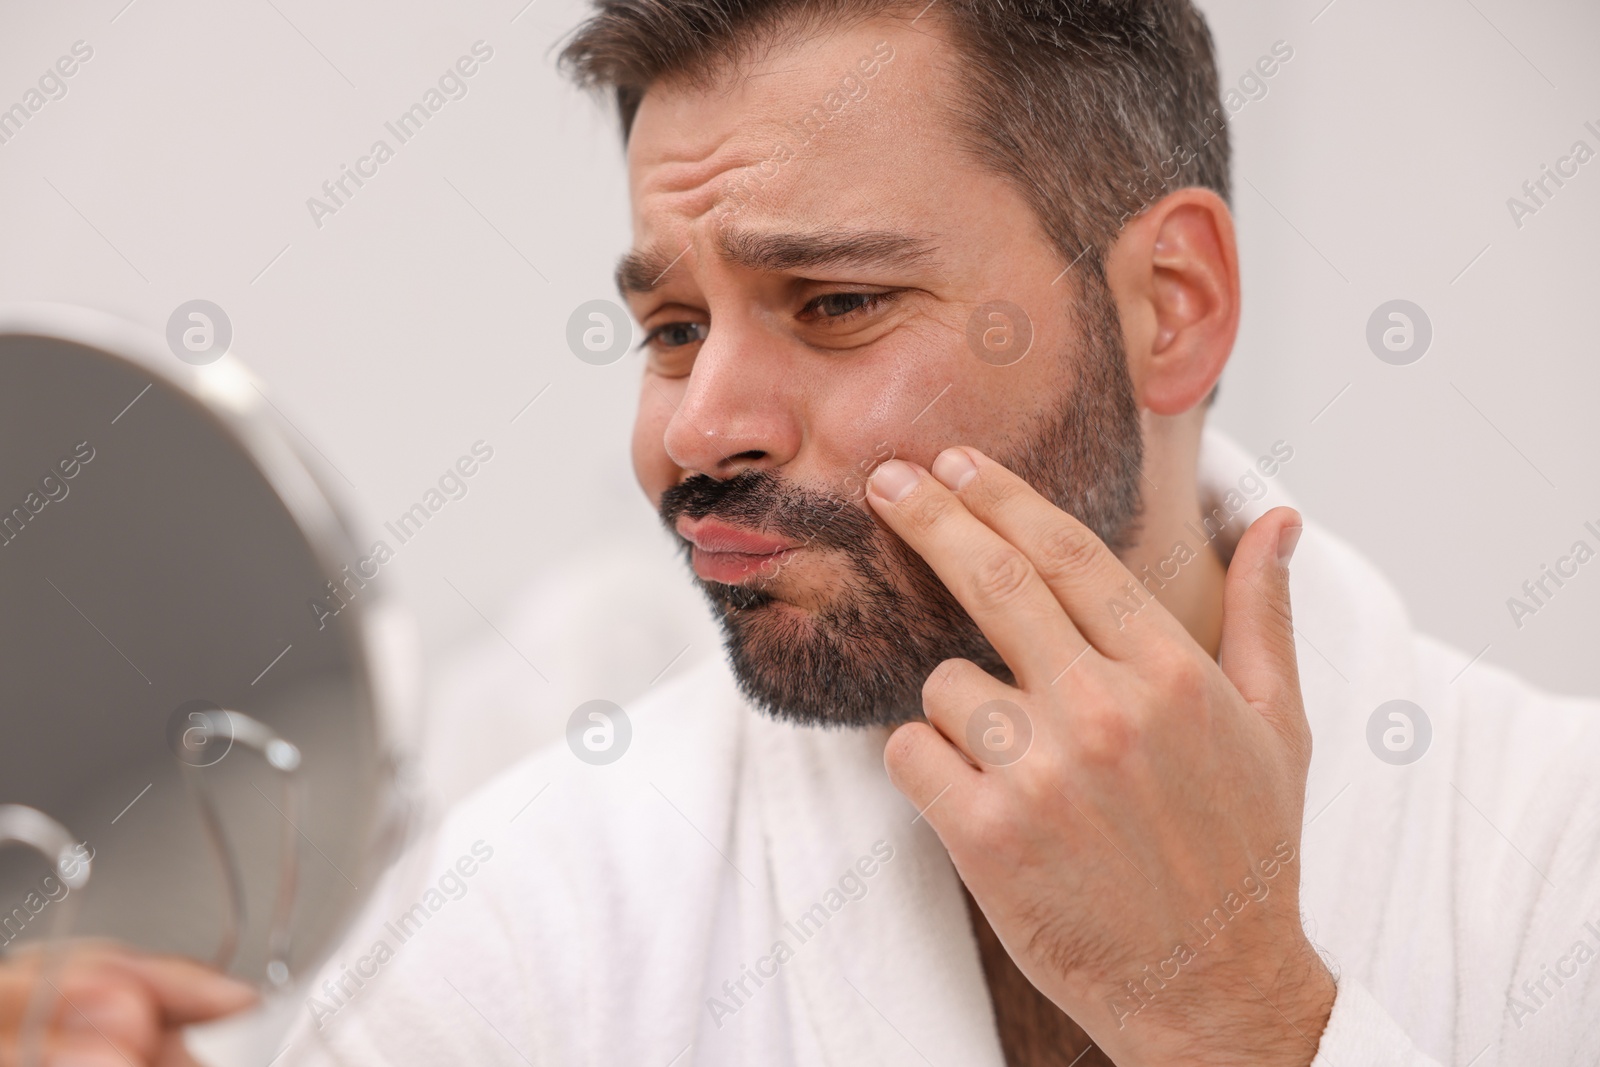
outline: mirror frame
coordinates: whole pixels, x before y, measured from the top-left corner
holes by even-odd
[[[148,328],[106,313],[73,305],[33,303],[0,304],[0,337],[33,336],[76,344],[132,366],[187,398],[247,457],[282,502],[320,567],[333,576],[345,561],[361,555],[358,534],[371,525],[354,508],[354,501],[335,485],[333,467],[311,447],[300,447],[301,434],[268,399],[261,381],[232,350],[204,366],[186,363],[170,352],[163,337]],[[365,710],[378,756],[377,815],[366,836],[368,854],[362,858],[370,886],[389,869],[419,828],[424,808],[404,740],[419,737],[421,680],[420,636],[415,621],[388,583],[350,602],[339,614],[352,626],[357,654],[352,665],[372,698]],[[290,977],[290,985],[312,977],[340,945],[371,898],[370,888],[337,917],[327,944],[304,956]]]

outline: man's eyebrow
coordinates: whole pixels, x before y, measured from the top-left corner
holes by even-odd
[[[901,270],[939,266],[935,245],[926,238],[889,230],[835,231],[792,233],[725,230],[718,236],[719,251],[723,258],[750,271],[771,273],[828,267],[851,266]],[[616,271],[616,282],[620,295],[646,294],[659,287],[668,271],[687,253],[688,247],[672,255],[659,248],[630,251],[621,258]]]

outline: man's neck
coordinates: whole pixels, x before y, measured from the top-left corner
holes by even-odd
[[[1198,482],[1198,461],[1203,424],[1190,415],[1179,419],[1160,418],[1146,413],[1144,426],[1145,440],[1143,481],[1146,499],[1138,543],[1120,557],[1134,576],[1135,586],[1124,591],[1124,604],[1110,609],[1122,614],[1157,601],[1180,622],[1206,653],[1215,659],[1220,649],[1226,567],[1217,549],[1224,536],[1216,517],[1208,514]],[[1240,531],[1229,530],[1225,533],[1236,537]]]
[[[1173,615],[1212,659],[1218,655],[1222,634],[1223,594],[1226,572],[1197,503],[1178,519],[1159,520],[1145,525],[1140,543],[1123,556],[1123,562],[1134,575],[1135,585],[1125,591],[1124,602],[1111,608],[1125,619],[1149,604],[1152,599]]]

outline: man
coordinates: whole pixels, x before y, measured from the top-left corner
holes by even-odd
[[[1600,1059],[1600,1001],[1596,706],[1546,696],[1414,633],[1391,589],[1357,555],[1286,507],[1266,508],[1293,441],[1250,456],[1204,430],[1205,410],[1234,342],[1241,298],[1210,36],[1188,3],[946,0],[924,5],[788,0],[606,0],[564,53],[582,83],[615,90],[626,136],[636,243],[618,277],[647,341],[633,456],[638,477],[722,618],[729,654],[619,714],[593,708],[568,731],[571,743],[527,760],[464,803],[387,883],[315,988],[281,1062],[620,1064],[1580,1064]]]
[[[496,849],[472,888],[406,937],[353,938],[289,1046],[344,1054],[351,1062],[718,1063],[1592,1063],[1600,983],[1575,949],[1600,911],[1595,897],[1594,706],[1550,700],[1413,633],[1391,591],[1359,558],[1313,527],[1295,557],[1298,625],[1290,623],[1288,565],[1303,526],[1297,512],[1260,503],[1294,443],[1251,457],[1203,435],[1204,411],[1235,339],[1240,293],[1210,37],[1187,3],[840,3],[614,0],[580,30],[563,57],[585,85],[614,89],[626,136],[636,245],[617,273],[647,350],[632,452],[637,473],[723,620],[729,658],[627,710],[632,745],[613,763],[590,767],[564,748],[527,762],[457,810],[409,887],[388,891],[373,918],[410,914],[427,883],[479,841]],[[383,948],[394,953],[370,979],[347,968]],[[592,717],[603,748],[622,725]],[[1399,760],[1427,729],[1423,760]]]

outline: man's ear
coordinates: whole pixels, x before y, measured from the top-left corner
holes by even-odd
[[[1191,409],[1207,398],[1227,362],[1237,333],[1240,307],[1240,287],[1235,233],[1230,212],[1221,198],[1208,189],[1189,187],[1168,194],[1125,225],[1107,256],[1106,274],[1122,320],[1130,372],[1139,406],[1160,415],[1178,415]]]

